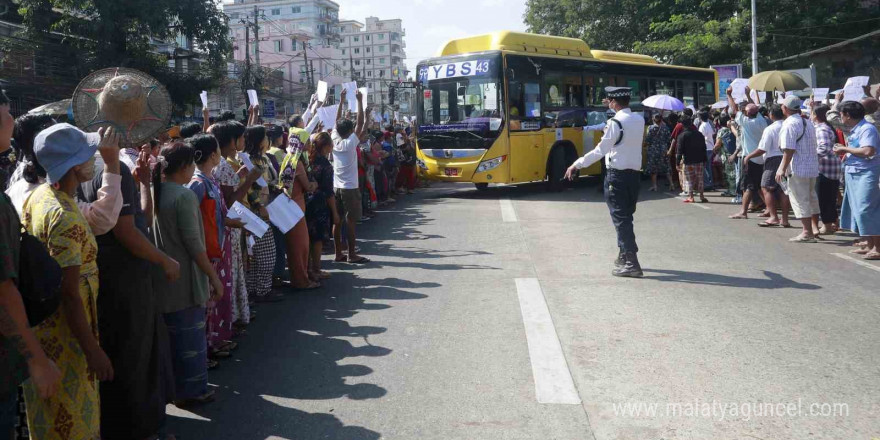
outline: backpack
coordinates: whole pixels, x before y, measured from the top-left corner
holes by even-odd
[[[59,264],[49,253],[45,245],[38,239],[26,231],[22,225],[21,231],[19,265],[17,286],[22,298],[29,324],[32,327],[37,326],[57,311],[60,305],[61,298],[62,270]],[[22,212],[26,211],[29,197],[23,205]]]
[[[736,139],[734,135],[731,130],[726,130],[724,134],[721,137],[722,143],[727,153],[732,155],[736,149]]]

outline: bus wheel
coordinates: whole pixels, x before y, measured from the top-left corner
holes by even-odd
[[[552,192],[558,192],[564,190],[564,184],[563,180],[567,168],[566,164],[565,151],[563,148],[556,148],[551,154],[548,160],[548,189]]]
[[[475,186],[477,190],[482,191],[487,189],[489,185],[489,183],[475,183]]]

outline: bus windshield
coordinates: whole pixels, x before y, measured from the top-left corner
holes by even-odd
[[[476,56],[443,60],[419,66],[419,80],[423,87],[419,102],[419,143],[433,149],[433,143],[438,148],[488,148],[500,132],[503,120],[500,68],[500,58],[496,55]]]

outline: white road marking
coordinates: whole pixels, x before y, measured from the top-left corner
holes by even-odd
[[[701,208],[705,210],[711,210],[711,208],[700,203],[690,203],[690,205],[695,206]],[[674,197],[679,200],[685,200],[685,198],[672,193],[666,192],[666,194]]]
[[[509,199],[499,199],[500,204],[503,222],[517,222],[517,218],[516,213],[511,200]]]
[[[880,266],[876,266],[861,260],[852,257],[848,255],[837,253],[832,253],[832,255],[847,260],[864,267],[880,272]]]
[[[515,280],[524,323],[532,369],[535,383],[537,402],[545,404],[580,404],[581,400],[575,386],[569,369],[539,282],[536,278],[517,278]]]

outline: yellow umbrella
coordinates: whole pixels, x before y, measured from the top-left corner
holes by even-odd
[[[748,86],[753,90],[772,92],[784,92],[807,89],[809,86],[803,79],[796,75],[785,71],[765,71],[751,77],[748,82]]]

